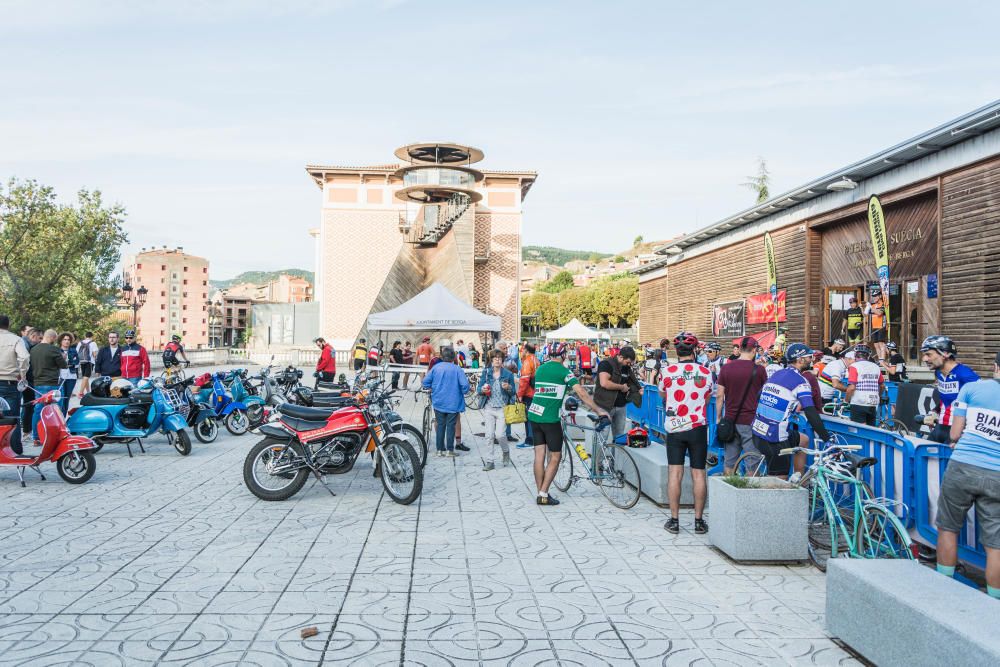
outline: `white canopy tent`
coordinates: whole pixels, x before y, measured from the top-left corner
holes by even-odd
[[[501,318],[497,316],[487,315],[477,310],[457,297],[440,283],[434,283],[419,294],[397,307],[384,312],[371,314],[366,322],[370,331],[401,332],[405,331],[420,332],[445,331],[468,332],[490,332],[499,333],[501,329]]]
[[[581,323],[578,319],[574,318],[569,323],[558,329],[551,331],[546,334],[546,339],[565,340],[586,340],[609,339],[609,334],[592,329]]]

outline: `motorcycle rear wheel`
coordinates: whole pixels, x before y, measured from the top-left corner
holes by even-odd
[[[282,501],[292,497],[303,488],[310,471],[304,464],[296,470],[276,475],[269,473],[266,469],[267,465],[277,458],[293,457],[299,459],[305,459],[302,445],[297,442],[286,443],[270,438],[264,438],[249,451],[245,459],[243,470],[244,481],[248,489],[257,497],[266,501]]]
[[[387,494],[398,504],[407,505],[415,501],[420,495],[422,491],[423,472],[418,456],[408,441],[392,439],[382,446],[383,460],[377,461],[383,486]]]
[[[426,466],[428,450],[427,442],[422,433],[419,429],[411,424],[403,422],[399,422],[392,425],[392,431],[398,433],[406,438],[417,453],[422,468]]]
[[[217,421],[212,417],[196,424],[193,428],[194,432],[197,439],[204,444],[208,444],[215,441],[218,435],[219,429]]]
[[[89,480],[94,474],[96,470],[96,460],[91,451],[74,451],[63,455],[57,462],[57,471],[60,477],[65,481],[71,484],[82,484]]]
[[[183,456],[187,456],[191,451],[191,440],[185,429],[176,432],[175,436],[172,440],[172,443],[176,450]]]
[[[239,436],[243,435],[248,431],[250,426],[246,413],[241,410],[233,410],[224,418],[225,427],[231,434]]]

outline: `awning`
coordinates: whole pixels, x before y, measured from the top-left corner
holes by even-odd
[[[438,282],[397,307],[384,312],[371,314],[367,319],[368,330],[385,332],[410,331],[422,332],[443,331],[472,332],[499,332],[501,328],[501,317],[484,314],[460,299]]]

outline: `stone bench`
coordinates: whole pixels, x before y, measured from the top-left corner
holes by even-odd
[[[668,505],[667,485],[668,469],[666,446],[662,443],[653,441],[647,448],[627,448],[636,464],[641,480],[641,492],[656,504],[663,505]],[[681,488],[681,506],[693,506],[693,489],[689,467],[685,465]],[[626,479],[634,483],[627,474]]]
[[[828,562],[826,618],[828,632],[875,664],[938,667],[942,665],[1000,665],[1000,602],[913,561],[850,559],[833,559]]]

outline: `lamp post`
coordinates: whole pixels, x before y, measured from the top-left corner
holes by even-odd
[[[127,272],[123,272],[120,299],[123,304],[132,311],[131,324],[135,328],[137,321],[137,311],[144,305],[149,291],[143,286],[141,286],[135,291],[132,285],[132,277]]]

